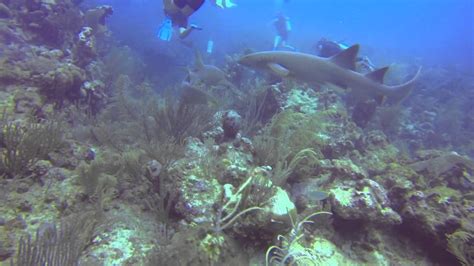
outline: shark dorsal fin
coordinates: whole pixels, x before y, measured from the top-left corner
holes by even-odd
[[[383,83],[385,73],[386,73],[389,68],[390,67],[384,67],[379,69],[378,69],[366,74],[365,76],[370,79],[376,82]]]
[[[355,71],[355,61],[359,50],[359,46],[360,45],[356,44],[342,51],[330,58],[330,61],[340,66],[341,67],[349,69]]]
[[[199,51],[200,50],[195,49],[195,69],[198,70],[204,68],[204,65],[201,54]]]

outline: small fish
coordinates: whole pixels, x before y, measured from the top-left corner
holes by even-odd
[[[329,194],[325,192],[321,191],[311,191],[307,193],[304,195],[315,201],[320,201],[325,199],[328,198]]]
[[[297,183],[293,184],[292,188],[292,192],[291,192],[293,196],[303,196],[309,200],[314,201],[312,202],[319,201],[323,200],[327,198],[328,198],[329,194],[325,192],[318,190],[317,185],[317,184],[313,182],[304,182],[302,183]]]

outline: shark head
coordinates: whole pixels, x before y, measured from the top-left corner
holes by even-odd
[[[239,60],[238,63],[248,67],[255,68],[265,68],[268,63],[272,62],[272,58],[268,53],[264,52],[257,52],[259,53],[254,53],[242,56]]]

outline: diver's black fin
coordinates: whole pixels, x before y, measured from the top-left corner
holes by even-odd
[[[356,58],[359,50],[359,46],[360,45],[356,44],[342,51],[335,55],[330,58],[330,61],[340,66],[341,67],[349,69],[355,71],[355,64]]]
[[[376,82],[383,83],[385,73],[386,73],[389,68],[388,66],[373,71],[365,75],[368,78]]]

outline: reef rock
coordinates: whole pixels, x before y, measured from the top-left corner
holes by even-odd
[[[284,107],[285,109],[289,109],[306,114],[314,114],[317,110],[318,104],[318,100],[313,91],[311,90],[293,89],[288,93],[286,103]]]
[[[99,35],[104,34],[107,30],[105,24],[105,22],[106,18],[113,14],[113,10],[112,6],[107,5],[103,5],[92,9],[87,10],[85,13],[85,22],[86,26],[91,28],[94,30],[94,34]]]
[[[222,118],[222,127],[224,131],[224,137],[227,139],[235,139],[240,130],[242,122],[242,118],[236,111],[232,110],[225,112]]]
[[[84,66],[88,64],[94,60],[97,56],[96,47],[96,40],[93,34],[93,29],[90,27],[83,27],[81,31],[78,36],[78,41],[75,48],[75,62],[80,66]]]
[[[330,190],[330,200],[334,213],[344,219],[349,220],[362,220],[378,224],[383,224],[394,225],[401,224],[402,220],[399,214],[392,209],[386,192],[381,185],[374,181],[369,179],[357,181],[346,181]]]
[[[48,95],[48,98],[53,99],[61,100],[66,98],[73,99],[79,98],[80,94],[80,89],[85,80],[85,74],[83,70],[73,64],[67,63],[61,65],[57,68],[39,76],[38,78],[38,82],[41,86],[42,90]]]

